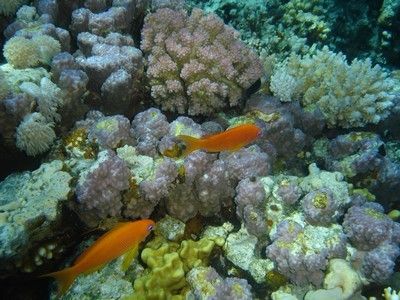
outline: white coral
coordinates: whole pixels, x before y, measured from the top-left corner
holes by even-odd
[[[389,110],[393,105],[395,81],[378,65],[372,66],[370,59],[362,60],[354,59],[351,64],[347,63],[345,54],[330,52],[327,46],[320,50],[316,51],[314,55],[308,55],[302,58],[297,55],[292,55],[287,62],[287,69],[289,74],[298,80],[301,104],[308,110],[320,109],[324,115],[329,127],[339,126],[344,128],[359,127],[369,123],[377,123],[388,116]]]
[[[274,95],[279,98],[283,102],[289,102],[293,100],[296,95],[297,85],[297,80],[292,76],[288,72],[285,67],[279,67],[274,73],[271,77],[270,82],[270,88]]]
[[[61,117],[57,112],[58,108],[62,105],[61,89],[49,79],[45,77],[40,80],[40,87],[34,83],[30,82],[24,82],[20,85],[20,89],[27,94],[32,97],[37,101],[38,107],[39,112],[45,117],[48,122],[60,121]]]
[[[48,150],[52,144],[56,137],[55,133],[53,129],[54,124],[47,122],[46,118],[39,113],[31,113],[26,116],[18,127],[16,133],[16,144],[19,149],[24,151],[30,156],[34,156],[42,153]]]

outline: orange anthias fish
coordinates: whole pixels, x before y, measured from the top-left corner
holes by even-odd
[[[261,129],[253,124],[244,124],[229,129],[223,132],[199,138],[191,137],[193,136],[181,135],[176,137],[180,139],[185,142],[186,148],[184,151],[183,155],[186,155],[196,150],[204,150],[208,152],[233,151],[237,150],[245,146],[253,141],[258,138],[261,134]]]
[[[155,223],[151,220],[146,219],[136,221],[120,223],[114,228],[103,235],[97,240],[77,258],[73,265],[62,270],[44,275],[41,277],[53,277],[57,280],[59,287],[59,295],[64,294],[69,288],[77,276],[81,275],[82,273],[87,274],[96,271],[112,260],[126,253],[122,266],[123,271],[128,268],[136,254],[139,243],[144,240],[154,227]]]

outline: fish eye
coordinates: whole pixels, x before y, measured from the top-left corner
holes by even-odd
[[[148,231],[152,231],[154,229],[153,225],[149,225],[147,229]]]

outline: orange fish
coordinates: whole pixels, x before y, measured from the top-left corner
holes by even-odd
[[[67,291],[77,276],[83,273],[86,274],[96,271],[112,260],[126,253],[122,266],[123,271],[128,268],[136,254],[139,243],[144,240],[154,227],[155,223],[151,220],[145,219],[136,221],[120,223],[114,228],[103,235],[97,240],[77,258],[73,265],[62,270],[44,275],[41,277],[53,277],[57,280],[59,287],[58,295],[62,295]]]
[[[184,151],[183,155],[186,155],[196,150],[204,150],[208,152],[233,151],[237,150],[245,146],[253,141],[258,138],[261,134],[261,129],[253,124],[244,124],[229,129],[223,132],[199,138],[191,137],[193,136],[181,135],[176,137],[180,139],[185,143],[186,147]]]

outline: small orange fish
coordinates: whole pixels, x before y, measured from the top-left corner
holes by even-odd
[[[186,147],[184,151],[183,155],[186,155],[196,150],[204,150],[208,152],[233,151],[237,150],[245,146],[253,141],[258,138],[261,134],[261,129],[253,124],[244,124],[236,127],[231,128],[223,132],[199,138],[191,137],[193,136],[181,135],[176,137],[180,139],[185,143]]]
[[[103,235],[97,240],[77,258],[72,266],[59,271],[43,275],[40,277],[53,277],[57,280],[59,287],[58,295],[62,295],[67,291],[77,276],[81,275],[82,273],[87,274],[96,271],[112,260],[126,253],[122,266],[123,271],[128,268],[136,254],[139,243],[144,240],[154,227],[155,223],[151,220],[146,219],[136,221],[120,223],[114,228]]]

